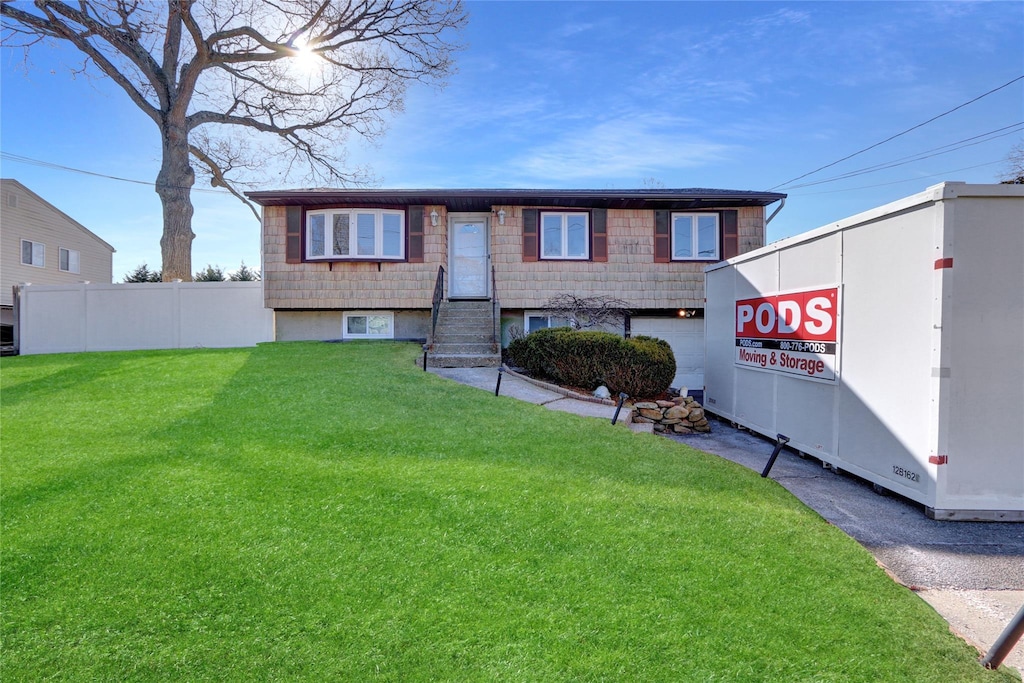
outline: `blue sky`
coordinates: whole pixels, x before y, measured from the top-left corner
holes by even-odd
[[[384,137],[373,143],[349,140],[348,162],[371,167],[378,187],[665,188],[702,187],[765,191],[919,124],[1024,75],[1024,2],[682,3],[471,2],[457,70],[444,89],[415,86]],[[1024,138],[1024,81],[1019,81],[899,138],[800,181],[811,182],[917,156],[929,156],[888,169],[804,188],[783,187],[791,196],[768,230],[769,241],[803,232],[913,193],[944,180],[995,182],[1010,148]],[[71,76],[65,65],[74,64],[74,52],[36,48],[27,74],[17,68],[21,55],[3,49],[0,70],[0,146],[4,153],[151,183],[158,169],[159,140],[155,126],[110,82]],[[130,184],[6,159],[0,162],[0,176],[16,178],[115,246],[114,280],[143,262],[159,266],[160,204],[150,185]],[[259,263],[259,226],[249,211],[231,196],[216,192],[195,192],[193,271],[213,262],[229,269]]]

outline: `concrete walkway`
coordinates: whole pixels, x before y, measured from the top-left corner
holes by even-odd
[[[802,459],[792,452],[783,451],[769,475],[801,501],[863,545],[899,582],[915,591],[947,620],[953,630],[985,654],[1024,602],[1024,524],[933,521],[926,517],[920,505],[898,497],[878,495],[869,483],[847,474],[836,474],[812,458]],[[737,463],[761,473],[773,449],[774,443],[720,421],[712,421],[712,434],[673,435],[669,438]],[[569,398],[555,388],[546,388],[505,373],[499,393],[555,410],[611,420],[615,407]],[[494,393],[498,375],[496,368],[431,369],[435,374]],[[1003,663],[1024,672],[1024,643],[1019,643]]]

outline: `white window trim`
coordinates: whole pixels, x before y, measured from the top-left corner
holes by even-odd
[[[375,261],[403,261],[406,257],[407,227],[405,210],[353,208],[307,211],[305,222],[305,260],[310,261],[330,260]],[[312,217],[318,215],[324,216],[325,236],[325,252],[333,248],[333,215],[344,214],[349,215],[349,255],[326,254],[322,255],[314,255],[310,253],[312,242],[310,235]],[[358,237],[357,214],[373,214],[375,218],[375,254],[358,254]],[[399,248],[399,255],[383,255],[383,237],[384,215],[397,215],[400,221]]]
[[[343,313],[342,330],[342,339],[394,339],[394,313],[390,311],[347,311]],[[388,318],[388,332],[386,335],[376,334],[352,334],[348,333],[348,321],[350,317],[362,317],[365,316],[378,316]]]
[[[540,260],[578,260],[583,261],[590,260],[591,224],[589,211],[541,211],[539,219],[539,240],[538,251]],[[562,220],[561,243],[561,255],[552,256],[544,254],[544,217],[552,215],[560,216]],[[567,218],[571,215],[584,216],[585,224],[584,254],[580,256],[572,256],[566,255],[568,250],[568,233]]]
[[[21,254],[19,258],[22,265],[40,268],[45,268],[45,243],[37,242],[31,240],[21,239]],[[24,243],[28,243],[32,245],[32,262],[27,264],[24,260]],[[36,264],[36,247],[40,248],[38,252],[40,262]]]
[[[672,212],[670,216],[670,252],[672,261],[716,261],[721,260],[721,217],[719,213],[713,212]],[[694,217],[694,228],[691,234],[691,253],[696,255],[689,257],[676,257],[676,242],[675,219],[680,216],[689,216]],[[699,239],[698,218],[707,216],[715,217],[715,251],[713,256],[700,256],[699,251]]]
[[[58,269],[62,272],[66,272],[76,274],[80,274],[81,268],[80,262],[81,258],[79,251],[63,247],[59,247],[58,258]],[[62,260],[61,255],[62,252],[68,252],[68,268],[66,269],[61,267]],[[71,257],[72,253],[76,257],[73,264]]]

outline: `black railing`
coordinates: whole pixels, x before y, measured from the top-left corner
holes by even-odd
[[[433,345],[440,305],[443,300],[444,294],[444,279],[445,271],[443,266],[439,266],[433,295],[431,316],[432,322],[430,340],[430,344]]]
[[[501,343],[500,328],[500,306],[496,288],[496,275],[494,266],[492,264],[491,269],[492,280],[491,284],[493,339],[496,350],[500,352]]]

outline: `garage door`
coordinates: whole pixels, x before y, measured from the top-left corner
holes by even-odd
[[[695,390],[702,390],[704,386],[704,320],[700,318],[691,318],[687,319],[663,317],[655,318],[633,317],[631,321],[631,332],[632,336],[643,335],[659,338],[668,342],[672,349],[676,359],[676,375],[672,385],[677,388],[684,387]]]

